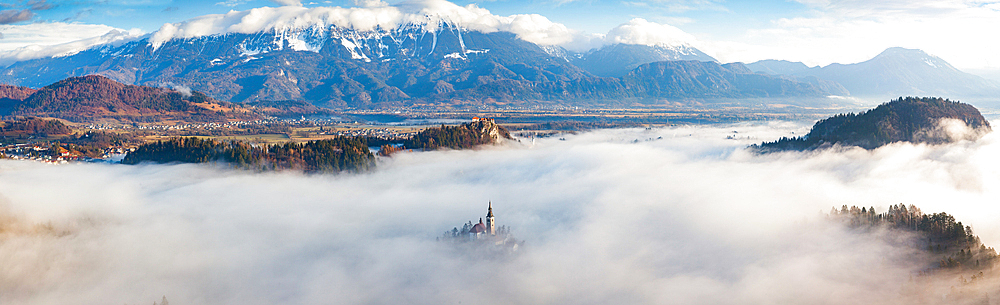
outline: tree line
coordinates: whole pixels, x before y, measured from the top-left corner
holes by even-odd
[[[852,228],[868,228],[880,226],[919,233],[922,237],[922,249],[939,257],[938,265],[942,268],[983,269],[992,266],[997,260],[998,254],[992,247],[986,247],[974,233],[970,226],[965,226],[951,215],[944,213],[925,214],[918,208],[913,205],[896,204],[889,207],[888,211],[881,213],[876,213],[874,207],[869,208],[843,205],[840,210],[833,208],[830,213],[831,217],[841,220]]]
[[[21,119],[0,122],[0,134],[4,137],[25,137],[29,136],[40,137],[46,137],[50,135],[65,135],[73,132],[70,128],[58,120],[49,120],[30,117]]]
[[[143,144],[125,156],[122,164],[137,164],[143,162],[168,163],[174,162],[187,163],[203,163],[216,162],[225,163],[237,168],[257,170],[280,170],[291,169],[309,172],[363,171],[374,167],[374,156],[370,151],[364,138],[356,137],[338,137],[331,139],[318,140],[301,143],[288,142],[283,144],[257,145],[239,141],[221,141],[191,137],[178,137]]]
[[[508,131],[503,127],[497,124],[491,119],[483,119],[477,118],[472,122],[454,126],[444,126],[428,128],[403,141],[404,146],[409,149],[415,149],[434,150],[443,148],[456,149],[468,149],[480,145],[497,143],[501,138],[512,139]]]

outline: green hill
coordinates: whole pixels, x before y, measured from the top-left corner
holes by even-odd
[[[991,130],[989,123],[976,108],[970,105],[941,98],[923,98],[907,97],[894,100],[862,113],[841,114],[817,122],[806,136],[795,138],[782,138],[776,141],[751,146],[751,148],[763,152],[787,150],[808,150],[836,145],[845,146],[857,146],[867,149],[873,149],[890,143],[902,141],[916,143],[941,144],[964,139],[973,139]],[[942,120],[950,119],[963,124],[972,130],[972,134],[964,134],[942,126]]]

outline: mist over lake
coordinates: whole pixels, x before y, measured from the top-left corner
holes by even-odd
[[[517,142],[474,150],[403,153],[380,159],[377,169],[368,173],[316,174],[239,171],[211,165],[142,165],[70,164],[57,166],[27,161],[0,160],[0,259],[0,304],[104,303],[144,304],[166,298],[173,304],[355,304],[359,303],[592,304],[623,303],[764,304],[778,303],[815,304],[899,303],[904,282],[927,267],[912,264],[912,249],[879,235],[857,234],[824,219],[831,208],[843,205],[874,206],[881,212],[894,203],[915,204],[927,212],[946,211],[974,228],[987,246],[1000,245],[1000,208],[995,204],[1000,180],[997,137],[992,133],[977,141],[934,146],[899,143],[868,151],[859,148],[757,155],[744,151],[746,145],[808,131],[807,124],[776,122],[644,129],[610,129]],[[490,201],[498,224],[508,226],[524,244],[519,253],[507,259],[484,259],[435,240],[446,231],[485,216]]]

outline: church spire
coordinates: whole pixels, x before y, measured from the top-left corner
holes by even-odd
[[[487,233],[491,235],[496,235],[495,224],[495,219],[492,210],[491,200],[489,203],[489,207],[488,212],[486,219],[486,225]]]

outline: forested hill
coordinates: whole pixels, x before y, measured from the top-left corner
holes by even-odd
[[[122,164],[137,164],[145,162],[160,163],[224,163],[236,168],[255,170],[300,170],[306,172],[326,172],[359,171],[375,168],[375,158],[368,145],[382,145],[382,155],[388,155],[399,150],[398,143],[375,138],[353,137],[340,136],[335,138],[298,143],[291,142],[283,144],[259,145],[237,141],[220,141],[193,137],[187,138],[176,138],[142,144],[122,160]],[[456,149],[466,149],[487,144],[496,144],[512,138],[507,130],[490,119],[477,117],[474,121],[456,126],[445,126],[429,128],[403,141],[406,148],[430,150],[445,148]]]
[[[193,121],[219,121],[229,119],[243,119],[258,118],[256,115],[230,103],[217,101],[199,92],[185,92],[164,88],[122,84],[102,76],[91,75],[80,77],[72,77],[47,86],[35,91],[10,86],[0,87],[7,94],[8,114],[28,116],[54,117],[83,122],[104,119],[113,119],[123,121],[148,122],[175,119]]]
[[[889,206],[888,212],[876,213],[874,208],[869,208],[843,205],[839,210],[835,208],[831,211],[830,215],[833,219],[842,221],[850,227],[866,229],[879,227],[917,233],[915,249],[925,253],[927,258],[931,260],[924,263],[933,269],[981,270],[990,269],[998,260],[997,252],[992,248],[984,245],[969,226],[965,226],[951,215],[944,213],[925,214],[918,208],[913,205],[906,206],[902,204]]]
[[[24,118],[19,120],[0,121],[0,138],[4,139],[9,138],[46,137],[52,135],[67,135],[73,133],[70,128],[58,120],[46,120],[35,118]]]
[[[188,138],[172,138],[168,140],[146,143],[126,155],[122,162],[124,164],[138,164],[143,162],[164,163],[206,163],[215,162],[224,163],[237,168],[256,170],[300,170],[306,172],[323,172],[362,171],[375,167],[375,158],[369,149],[364,138],[356,137],[339,137],[332,139],[311,141],[304,143],[290,143],[257,146],[242,142],[227,142],[192,137]]]
[[[38,90],[26,87],[16,86],[4,84],[0,84],[0,116],[9,113],[26,98]]]
[[[411,149],[419,149],[432,150],[441,148],[460,149],[468,149],[479,145],[500,143],[503,139],[512,139],[508,131],[503,127],[495,123],[494,120],[485,118],[477,118],[472,122],[456,126],[445,126],[443,125],[439,128],[429,128],[415,135],[403,143],[405,147]]]
[[[989,123],[976,108],[971,105],[940,98],[925,98],[907,97],[894,100],[862,113],[855,113],[842,114],[818,121],[806,136],[795,138],[782,138],[774,142],[767,142],[750,147],[761,152],[788,150],[806,150],[835,145],[850,146],[857,146],[867,149],[873,149],[890,143],[904,141],[915,143],[941,144],[966,139],[974,139],[991,130]],[[942,120],[950,120],[954,123],[964,124],[972,131],[968,133],[958,132],[942,126]]]
[[[0,84],[0,99],[24,100],[25,99],[32,94],[37,91],[37,90],[26,87],[16,86],[4,84]]]

